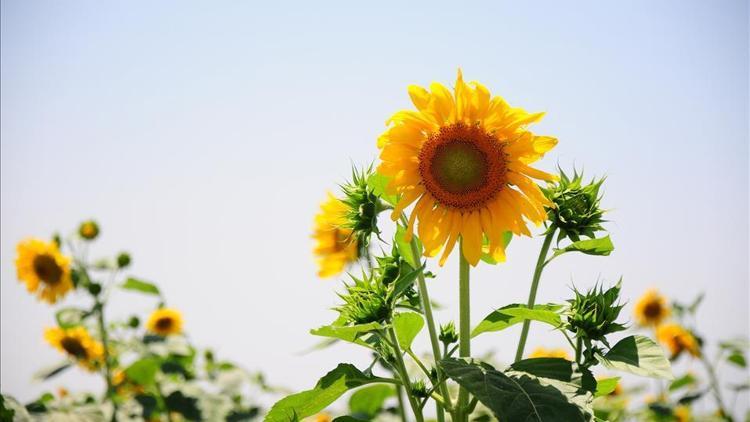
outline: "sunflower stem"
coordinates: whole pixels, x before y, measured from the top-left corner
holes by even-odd
[[[108,338],[104,316],[104,305],[97,296],[95,299],[95,306],[97,317],[97,321],[103,348],[103,357],[105,369],[105,378],[107,393],[107,398],[112,402],[113,408],[112,421],[117,421],[117,413],[118,407],[114,397],[114,389],[112,381],[112,372],[108,346]]]
[[[459,266],[459,357],[470,357],[471,353],[470,344],[471,339],[470,334],[471,329],[470,314],[470,266],[463,254],[463,238],[459,239],[459,255],[460,259]],[[458,421],[468,421],[469,413],[469,394],[467,390],[460,386],[457,407],[459,416]]]
[[[702,349],[700,352],[700,360],[704,365],[707,373],[709,377],[710,387],[713,392],[714,398],[716,402],[722,417],[726,417],[728,414],[721,395],[721,391],[720,386],[716,372],[714,368],[705,356]]]
[[[438,373],[438,380],[442,371],[441,371],[439,363],[442,358],[439,339],[433,314],[430,299],[425,280],[424,274],[421,270],[418,275],[417,284],[422,306],[422,310],[426,319],[436,369]],[[452,404],[449,389],[444,382],[440,389],[441,394],[445,402],[444,406],[436,402],[436,414],[438,422],[445,422],[444,407],[451,410]],[[417,257],[421,257],[421,253],[415,237],[412,237],[410,244],[412,255],[416,261]],[[401,220],[405,219],[403,215]]]
[[[398,408],[400,417],[403,422],[407,422],[406,416],[405,405],[403,395],[403,388],[401,385],[397,385],[396,388],[396,393],[398,401]]]
[[[553,238],[556,230],[551,228],[544,240],[536,265],[532,281],[527,304],[528,309],[534,307],[538,288],[542,272],[546,262],[546,258]],[[520,361],[523,357],[524,350],[528,336],[531,320],[524,320],[522,330],[517,349],[514,361],[516,362]]]
[[[405,366],[402,352],[399,346],[398,339],[392,326],[387,329],[394,352],[396,360],[396,368],[407,395],[407,399],[408,399],[416,420],[416,422],[423,422],[424,420],[422,412],[418,402],[414,396],[411,387],[411,381]]]

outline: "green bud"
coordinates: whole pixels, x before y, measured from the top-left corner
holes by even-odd
[[[568,301],[570,305],[567,315],[567,329],[585,340],[598,341],[608,344],[605,336],[617,332],[625,330],[625,326],[616,322],[623,307],[619,302],[619,297],[621,286],[621,281],[614,286],[605,291],[599,284],[584,294],[574,289],[575,298]]]
[[[342,201],[347,207],[345,228],[353,230],[360,251],[360,255],[366,255],[370,240],[373,234],[378,235],[380,234],[377,224],[377,216],[383,209],[379,198],[367,184],[367,181],[373,172],[372,166],[365,169],[359,170],[355,167],[352,170],[352,180],[341,186],[345,197]]]
[[[90,293],[94,296],[98,296],[101,293],[102,287],[99,283],[93,282],[92,282],[88,284],[87,288],[89,292]]]
[[[411,383],[411,387],[412,393],[415,397],[420,398],[424,398],[428,397],[428,388],[423,380],[418,380]]]
[[[134,315],[130,317],[128,321],[128,326],[131,328],[138,328],[138,327],[140,324],[140,319],[136,316]]]
[[[120,252],[122,253],[118,254],[116,259],[117,263],[117,267],[120,269],[124,268],[130,265],[131,261],[131,258],[129,254],[125,252]]]
[[[344,317],[347,322],[355,324],[364,324],[372,322],[385,322],[390,316],[391,312],[391,308],[388,302],[388,294],[387,287],[371,275],[363,274],[362,279],[358,279],[353,276],[351,276],[355,284],[345,285],[347,292],[338,296],[345,302],[342,306],[336,308]]]
[[[458,335],[455,329],[455,326],[452,320],[446,324],[440,326],[441,330],[439,335],[439,339],[446,347],[451,344],[458,342]]]
[[[62,244],[62,240],[59,234],[60,233],[55,233],[52,238],[53,242],[54,242],[58,249],[61,248]]]
[[[606,221],[603,218],[604,210],[600,208],[600,189],[605,179],[593,180],[585,186],[583,182],[583,174],[578,174],[575,169],[572,179],[560,168],[560,180],[542,189],[545,195],[554,205],[547,209],[549,221],[549,231],[559,229],[558,242],[566,238],[574,242],[581,240],[582,236],[594,238],[596,232],[605,230],[601,224]]]

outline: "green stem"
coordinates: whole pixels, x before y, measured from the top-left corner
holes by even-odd
[[[439,339],[433,314],[430,299],[423,272],[418,273],[417,285],[422,305],[422,310],[424,314],[428,329],[435,366],[438,373],[438,380],[442,372],[439,365],[440,360],[442,359]],[[449,409],[452,407],[452,403],[449,391],[447,385],[443,384],[440,390],[445,402],[445,407]],[[416,261],[421,257],[421,253],[415,237],[412,237],[410,244],[412,255]],[[436,408],[437,422],[445,422],[443,406],[437,403]]]
[[[704,365],[708,374],[712,391],[718,407],[722,415],[722,418],[726,418],[728,414],[724,405],[717,376],[713,366],[710,363],[705,356],[705,355],[701,349],[701,358],[700,358]]]
[[[397,385],[399,386],[396,386],[396,392],[398,400],[398,407],[399,413],[403,422],[407,422],[405,409],[405,405],[403,395],[403,389],[401,385]]]
[[[115,398],[115,393],[112,381],[112,371],[109,353],[108,338],[104,316],[104,305],[97,296],[95,299],[95,307],[97,315],[97,321],[103,348],[103,357],[105,369],[105,378],[107,393],[107,398],[113,403],[113,410],[112,421],[117,421],[117,416],[116,416],[118,408]]]
[[[471,328],[470,313],[470,266],[463,253],[463,239],[461,238],[459,242],[459,255],[460,259],[459,268],[459,357],[471,357],[470,339]],[[459,413],[458,421],[468,421],[468,412],[469,394],[467,390],[462,387],[459,390],[457,409]]]
[[[527,308],[533,308],[536,298],[538,287],[545,262],[555,231],[554,229],[549,231],[544,240],[536,265],[532,281],[527,304]],[[523,357],[524,350],[526,343],[530,327],[531,320],[524,320],[522,330],[515,357],[515,362],[520,361]]]
[[[397,371],[400,375],[401,381],[405,389],[407,397],[417,422],[423,422],[424,420],[420,406],[413,394],[411,387],[411,381],[407,372],[400,347],[399,346],[395,331],[392,326],[387,329],[393,347],[396,360]]]
[[[583,342],[583,338],[581,337],[577,337],[577,339],[575,351],[575,359],[576,363],[580,365],[581,356],[582,354]]]

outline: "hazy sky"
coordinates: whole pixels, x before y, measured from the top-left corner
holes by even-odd
[[[309,233],[319,202],[348,175],[350,162],[367,163],[376,157],[375,141],[390,113],[409,105],[407,84],[453,83],[459,65],[467,80],[478,80],[516,106],[549,113],[535,131],[559,137],[561,143],[540,163],[540,168],[582,166],[589,175],[606,175],[604,206],[612,210],[608,226],[617,249],[610,258],[566,256],[547,268],[538,301],[560,301],[568,298],[571,284],[587,288],[599,278],[613,282],[623,275],[625,297],[632,301],[651,285],[675,299],[687,302],[701,292],[707,293],[697,326],[710,340],[748,334],[748,7],[743,1],[520,2],[447,3],[277,2],[180,2],[7,1],[0,3],[2,26],[1,233],[0,244],[1,337],[0,388],[24,401],[61,384],[77,389],[98,388],[98,381],[73,370],[47,384],[31,384],[32,372],[60,358],[42,339],[42,327],[54,323],[52,309],[30,297],[14,277],[15,243],[29,235],[48,237],[54,230],[71,231],[83,218],[96,217],[104,229],[93,253],[100,256],[126,249],[133,254],[132,274],[160,283],[170,305],[183,310],[192,340],[252,369],[262,368],[271,382],[297,389],[307,388],[342,359],[363,366],[368,354],[343,345],[302,357],[298,353],[318,341],[306,331],[331,320],[340,282],[316,280]],[[502,304],[525,301],[540,238],[513,240],[507,265],[482,267],[472,273],[474,322]],[[430,283],[433,298],[445,306],[437,315],[441,322],[457,317],[457,258],[451,260]],[[476,339],[474,351],[495,350],[500,361],[512,359],[518,330]],[[113,303],[113,316],[150,311],[155,303],[125,293]],[[562,345],[560,337],[541,327],[532,330],[530,345]],[[425,333],[419,349],[428,350]]]

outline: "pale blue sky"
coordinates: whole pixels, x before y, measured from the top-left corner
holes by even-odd
[[[96,217],[102,225],[101,254],[127,249],[134,253],[133,273],[161,284],[171,305],[183,310],[193,340],[252,369],[263,368],[271,381],[297,389],[308,387],[340,359],[365,365],[366,354],[344,346],[302,357],[296,354],[316,341],[306,330],[329,321],[338,282],[316,280],[309,236],[313,215],[325,192],[347,177],[350,161],[365,163],[376,157],[375,140],[390,113],[409,106],[407,84],[452,83],[459,65],[468,80],[479,80],[514,105],[549,112],[536,131],[559,137],[559,146],[542,161],[541,168],[584,166],[588,174],[607,175],[605,206],[612,209],[609,227],[617,249],[610,258],[567,257],[549,267],[541,284],[540,301],[558,301],[568,297],[570,285],[589,286],[599,277],[612,281],[624,276],[624,294],[632,300],[653,284],[677,300],[688,301],[700,292],[708,293],[698,326],[713,339],[748,333],[748,9],[745,1],[522,2],[412,3],[311,2],[266,4],[247,2],[181,2],[2,1],[2,49],[0,298],[1,332],[0,388],[24,400],[60,384],[89,389],[98,382],[72,372],[48,384],[30,384],[30,376],[40,365],[57,361],[57,354],[42,342],[42,327],[53,322],[52,310],[30,297],[14,279],[14,244],[26,235],[46,236],[55,230],[72,229],[82,218]],[[475,270],[473,317],[477,321],[494,307],[524,300],[540,239],[516,239],[505,265]],[[456,317],[457,265],[450,261],[431,284],[435,299],[447,306],[437,314],[441,322]],[[496,350],[500,359],[511,359],[517,331],[477,339],[475,351]],[[146,313],[154,304],[129,296],[112,303],[117,315],[134,303]],[[560,339],[540,328],[532,331],[531,345],[558,344]]]

